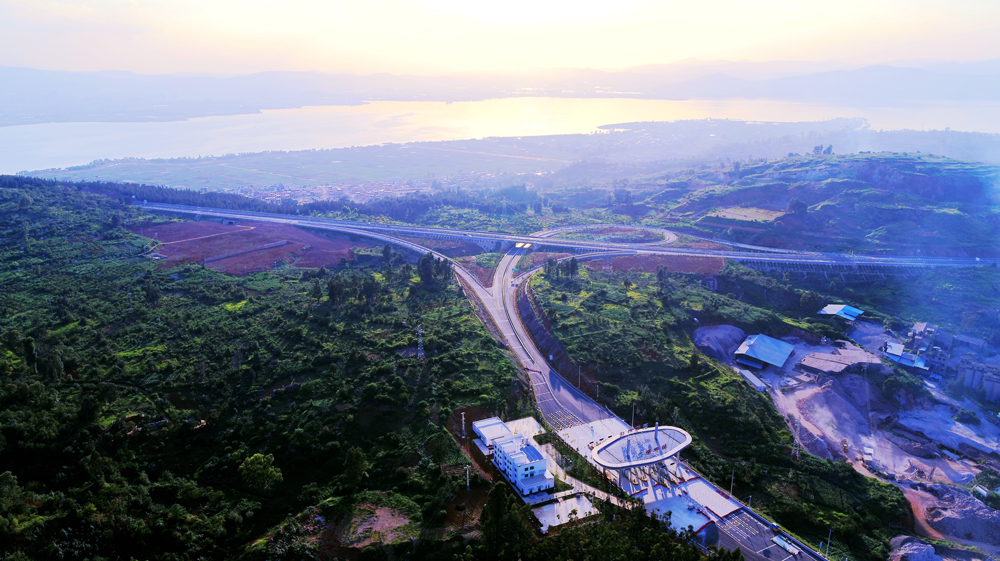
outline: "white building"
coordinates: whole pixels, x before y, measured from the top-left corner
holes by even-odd
[[[491,452],[493,451],[494,441],[500,438],[512,435],[513,433],[506,424],[497,417],[486,419],[473,422],[473,431],[481,440],[486,448]]]
[[[547,456],[532,444],[530,440],[523,435],[515,434],[498,418],[491,418],[473,423],[473,430],[493,454],[493,462],[515,488],[524,496],[554,488],[554,477],[547,469]]]

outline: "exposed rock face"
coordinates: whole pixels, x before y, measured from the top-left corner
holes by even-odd
[[[791,425],[795,434],[804,448],[810,453],[820,458],[830,460],[835,460],[841,458],[842,454],[834,454],[825,440],[819,435],[814,434],[810,429],[806,427],[798,420],[794,420]]]
[[[927,509],[927,520],[931,526],[945,534],[968,540],[994,545],[1000,545],[1000,511],[992,509],[963,489],[941,485],[927,485],[926,490],[940,499],[939,505]]]
[[[941,561],[941,557],[937,555],[933,546],[929,544],[925,543],[914,537],[900,535],[892,539],[890,543],[892,548],[889,555],[889,561]]]

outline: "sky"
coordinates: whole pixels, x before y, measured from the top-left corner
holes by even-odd
[[[687,60],[820,61],[872,64],[900,60],[982,60],[1000,58],[1000,1],[996,0],[682,0],[659,1],[635,0],[395,0],[0,0],[0,65],[77,71],[126,70],[142,73],[186,73],[239,74],[269,70],[299,70],[354,73],[436,74],[464,72],[512,72],[548,68],[622,68]]]

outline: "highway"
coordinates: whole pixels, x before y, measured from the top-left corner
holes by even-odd
[[[879,257],[792,251],[744,246],[741,251],[728,251],[668,247],[678,237],[663,229],[664,240],[650,244],[613,244],[551,238],[556,234],[583,228],[571,226],[524,235],[399,225],[391,225],[280,214],[260,213],[153,203],[139,205],[148,210],[212,217],[273,222],[358,235],[397,245],[421,254],[430,252],[438,258],[451,260],[454,271],[474,293],[468,296],[476,298],[491,318],[508,348],[526,371],[536,397],[539,411],[552,426],[563,429],[611,417],[611,413],[588,397],[548,366],[546,359],[532,341],[516,312],[516,288],[530,279],[531,273],[515,277],[517,261],[531,249],[513,247],[501,260],[495,272],[492,287],[485,287],[461,266],[444,255],[417,243],[402,239],[398,236],[459,239],[470,241],[486,240],[500,245],[512,242],[552,246],[554,242],[565,248],[586,251],[579,259],[638,254],[708,256],[780,263],[817,264],[847,264],[897,266],[959,266],[986,265],[997,260],[961,258]]]
[[[528,275],[515,279],[515,268],[520,258],[529,250],[521,248],[514,248],[504,256],[496,269],[491,294],[492,306],[503,315],[503,323],[513,334],[511,349],[528,370],[539,410],[551,426],[561,429],[611,417],[611,413],[584,394],[548,366],[546,359],[534,344],[517,314],[516,301],[517,287],[532,276]]]
[[[1000,262],[998,258],[895,256],[879,256],[787,250],[712,240],[716,243],[730,245],[734,249],[722,250],[670,247],[666,242],[622,244],[555,238],[539,233],[527,235],[469,230],[390,224],[244,211],[154,203],[136,203],[147,210],[243,220],[256,220],[289,224],[306,227],[370,235],[376,239],[397,238],[401,236],[438,238],[491,243],[495,249],[507,244],[528,243],[585,252],[600,251],[627,252],[631,254],[709,256],[738,260],[823,265],[858,265],[920,267],[951,267],[980,266]],[[578,228],[571,226],[557,229],[557,233]]]
[[[359,235],[391,243],[421,254],[429,252],[442,259],[449,259],[456,274],[473,293],[467,296],[478,300],[497,328],[507,347],[526,372],[534,393],[538,410],[549,425],[562,434],[574,427],[612,418],[612,413],[579,390],[551,368],[528,334],[517,313],[516,299],[519,286],[527,282],[541,267],[515,277],[517,263],[531,248],[515,247],[507,252],[497,266],[491,288],[485,287],[471,274],[449,258],[422,245],[396,237],[401,235],[443,237],[438,228],[375,225],[362,222],[321,220],[276,214],[248,213],[224,210],[147,204],[145,209],[216,217],[282,223]],[[668,232],[666,239],[654,244],[598,244],[559,239],[560,246],[590,251],[579,259],[591,259],[617,255],[656,254],[705,255],[735,258],[748,258],[748,252],[726,252],[692,249],[674,251],[664,246],[677,238]],[[739,528],[733,525],[738,518],[719,520],[722,547],[741,549],[745,557],[754,561],[769,561],[758,547],[762,537],[772,535],[769,523],[744,505],[752,525],[746,522]],[[572,231],[572,227],[522,236],[466,231],[445,230],[450,237],[474,238],[551,245],[551,236],[561,231]],[[771,259],[797,263],[841,262],[846,256],[787,251],[773,252],[750,252],[754,260]],[[953,259],[871,258],[890,265],[926,266],[931,263],[952,266],[963,264],[985,265],[991,261]],[[821,561],[823,557],[797,541],[809,559]],[[725,492],[709,483],[720,495]],[[762,542],[767,550],[773,545]]]

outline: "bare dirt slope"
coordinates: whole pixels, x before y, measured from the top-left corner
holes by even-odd
[[[734,352],[746,337],[745,332],[735,326],[727,325],[717,325],[715,326],[704,326],[695,329],[692,335],[694,344],[705,354],[731,365]]]
[[[952,536],[969,543],[988,546],[1000,552],[1000,511],[990,508],[966,490],[946,485],[916,485],[939,500],[927,510],[927,519],[929,524],[946,536]]]
[[[932,545],[912,536],[900,535],[891,540],[892,549],[889,555],[889,561],[986,561],[990,556],[979,552],[953,548],[938,544]]]
[[[955,485],[969,485],[980,470],[977,462],[999,450],[1000,428],[988,420],[972,402],[957,402],[928,381],[927,386],[934,399],[907,404],[902,408],[887,400],[879,388],[861,374],[845,373],[817,377],[792,371],[793,361],[788,362],[784,371],[770,368],[761,376],[771,387],[770,393],[778,410],[786,419],[801,445],[816,456],[850,461],[856,470],[870,477],[878,473],[892,473],[914,511],[914,530],[921,535],[987,549],[1000,547],[1000,520],[998,514]],[[955,420],[956,413],[963,407],[976,411],[983,420],[979,424],[966,425]],[[928,550],[916,546],[899,554],[915,561],[937,561],[933,558],[920,559]],[[874,461],[869,468],[860,460],[865,447],[874,449]],[[873,344],[886,337],[884,331],[872,329],[866,343]],[[959,549],[948,557],[967,561]],[[803,355],[800,342],[796,347],[796,356]]]

